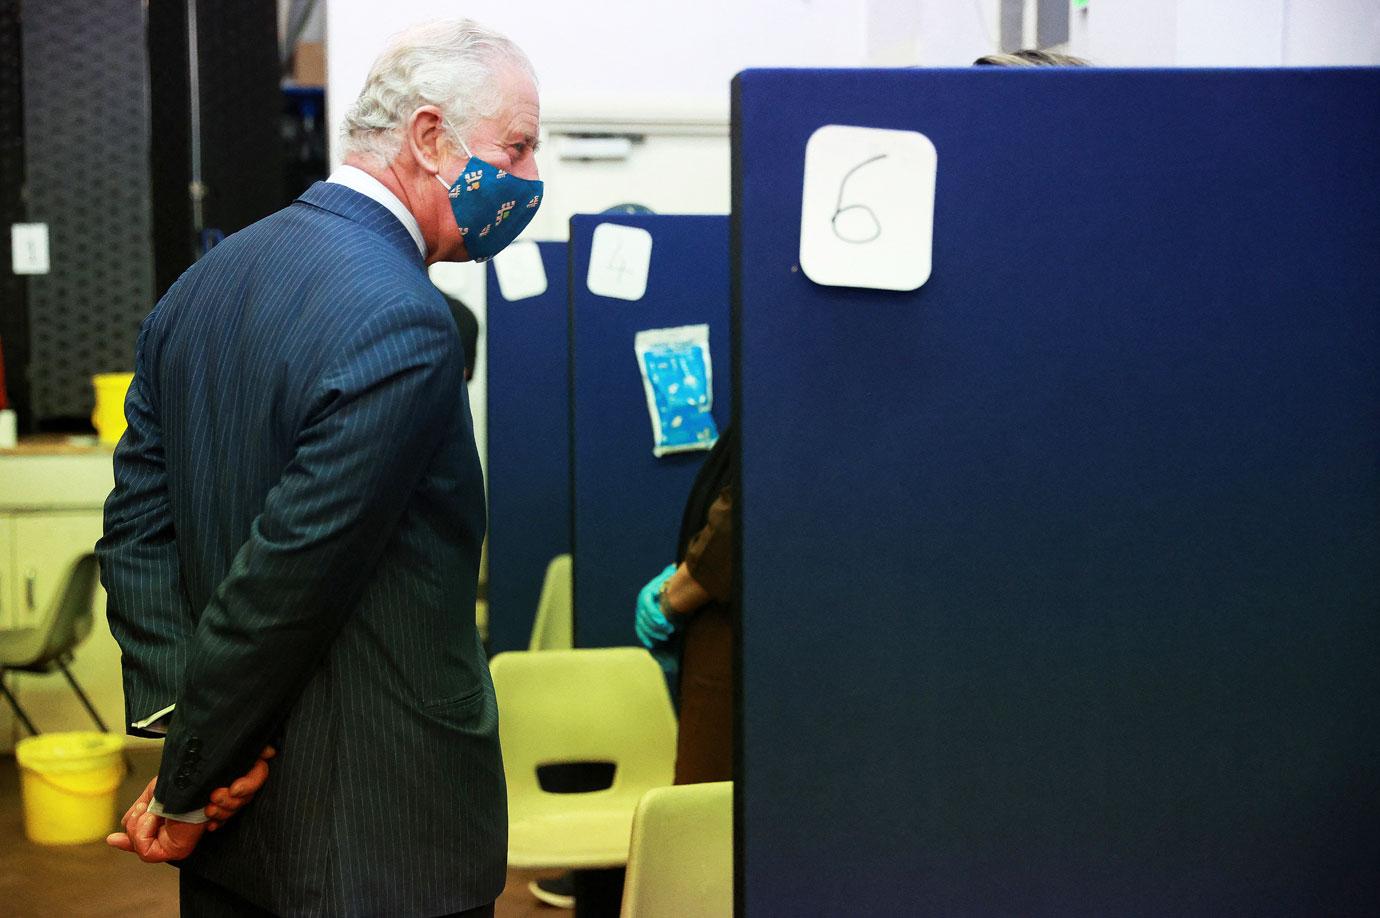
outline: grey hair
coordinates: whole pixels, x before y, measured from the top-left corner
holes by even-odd
[[[361,93],[344,117],[341,132],[344,155],[365,157],[381,169],[391,163],[401,148],[403,133],[413,113],[421,106],[436,105],[442,112],[450,129],[462,137],[477,123],[497,114],[504,101],[502,77],[513,68],[536,81],[534,69],[524,52],[506,36],[484,28],[468,18],[436,21],[414,26],[394,36],[372,66]]]
[[[1080,67],[1090,66],[1090,62],[1081,58],[1061,53],[1034,49],[1025,49],[1014,52],[986,55],[975,60],[973,65],[980,66],[1026,67],[1059,67],[1063,66]]]

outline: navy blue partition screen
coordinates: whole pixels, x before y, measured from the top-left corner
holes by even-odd
[[[487,301],[489,568],[490,650],[496,652],[527,648],[546,565],[556,555],[569,551],[569,522],[570,516],[567,283],[566,244],[557,242],[538,242],[547,278],[547,291],[539,296],[509,302],[503,297],[492,266],[488,268]]]
[[[638,589],[673,561],[682,512],[696,472],[707,454],[699,451],[654,458],[651,424],[634,347],[637,331],[708,323],[713,364],[714,413],[721,430],[729,418],[730,396],[727,217],[717,216],[576,216],[571,220],[570,295],[574,597],[576,645],[590,647],[634,644],[633,617]],[[653,242],[646,294],[633,302],[594,295],[586,285],[593,231],[604,221],[639,227],[650,232]]]
[[[734,181],[733,226],[736,386],[742,429],[742,679],[739,896],[749,916],[775,915],[787,900],[810,914],[1071,915],[1377,914],[1380,905],[1380,348],[1380,71],[923,71],[746,71],[734,84]],[[813,131],[827,123],[923,131],[939,152],[932,278],[913,294],[819,287],[797,270],[804,148]]]

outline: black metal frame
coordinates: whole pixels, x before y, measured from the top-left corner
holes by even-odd
[[[31,735],[37,735],[39,732],[20,705],[17,699],[11,692],[5,682],[5,677],[9,671],[0,667],[0,690],[18,718]]]
[[[44,675],[53,673],[52,668],[34,669],[26,669],[18,667],[0,667],[0,692],[5,698],[19,720],[32,737],[41,734],[5,682],[5,677],[14,672],[26,672],[31,674]],[[54,662],[57,670],[61,672],[86,711],[102,733],[110,733],[108,726],[95,708],[89,697],[81,687],[68,666],[73,658],[70,654]],[[123,752],[122,758],[128,771],[133,771],[133,764],[127,752]]]
[[[11,672],[27,672],[31,674],[45,675],[53,672],[52,668],[46,666],[42,668],[27,669],[22,667],[0,667],[0,690],[23,725],[31,735],[38,735],[40,732],[4,682],[4,677]],[[68,666],[73,659],[70,654],[55,661],[54,665],[64,676],[84,708],[101,732],[110,733],[109,728],[97,711],[88,696],[78,683]]]

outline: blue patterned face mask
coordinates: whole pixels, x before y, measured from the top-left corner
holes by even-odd
[[[453,214],[467,251],[476,262],[486,261],[501,251],[518,236],[531,220],[539,207],[544,187],[542,181],[521,179],[474,156],[461,139],[459,143],[470,158],[453,186],[437,175],[437,179],[447,189]]]

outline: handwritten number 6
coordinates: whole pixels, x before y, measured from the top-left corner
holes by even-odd
[[[873,209],[864,204],[852,204],[844,207],[843,201],[847,182],[856,172],[869,165],[886,158],[888,154],[879,154],[857,164],[846,173],[840,183],[835,210],[831,218],[831,228],[839,240],[852,244],[865,244],[876,240],[881,234],[880,223]],[[848,226],[853,220],[845,220],[844,225],[840,226],[840,218],[849,213],[867,218],[866,226]]]

